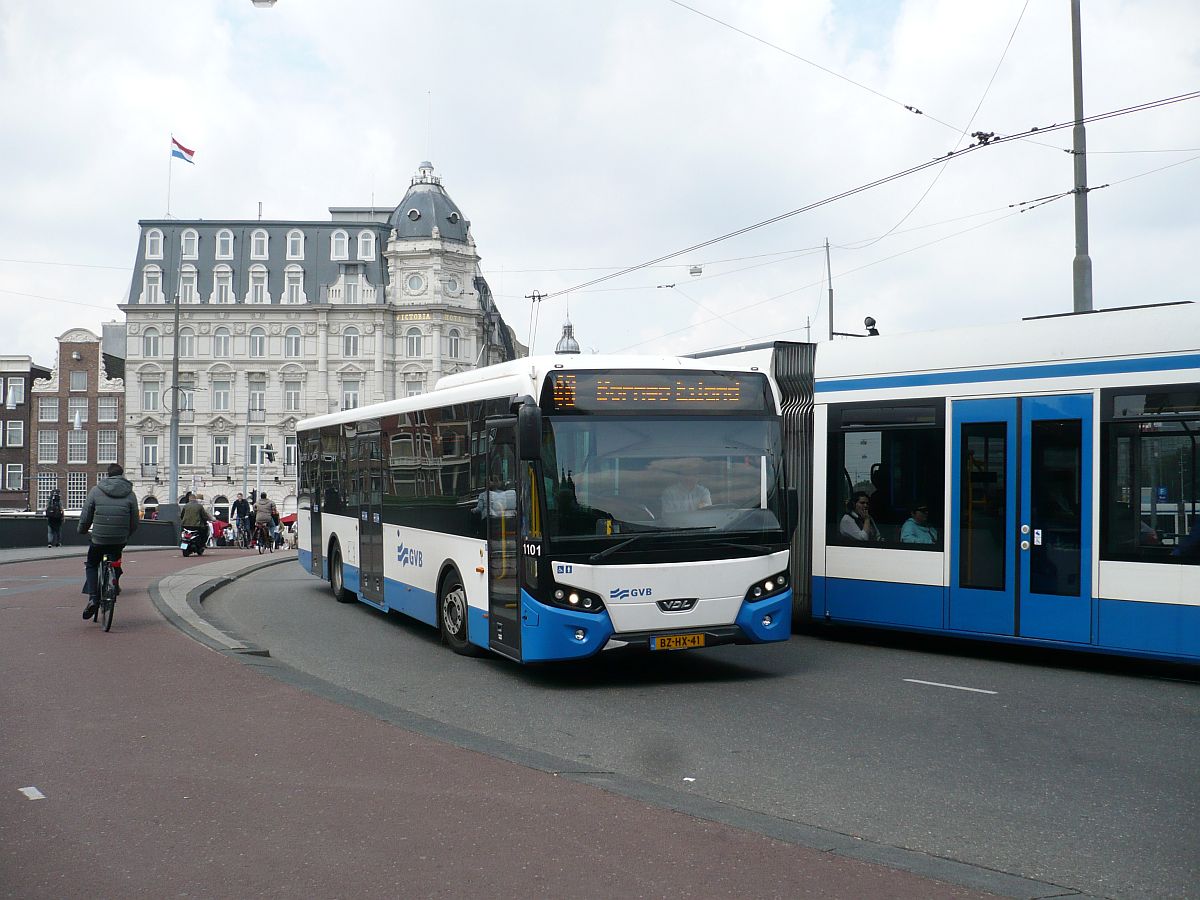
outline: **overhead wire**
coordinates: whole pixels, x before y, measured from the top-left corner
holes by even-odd
[[[978,102],[967,123],[960,132],[955,144],[955,151],[967,134],[987,97],[1011,46],[1030,1],[1026,0],[998,61]],[[928,185],[909,209],[896,223],[893,227],[864,247],[868,247],[888,236],[907,220],[925,200],[946,170],[948,160],[939,167]]]
[[[987,135],[968,147],[947,153],[945,157],[927,161],[849,189],[725,234],[700,242],[684,248],[568,288],[543,295],[542,300],[549,299],[586,288],[666,261],[751,232],[846,198],[856,195],[942,163],[949,157],[958,158],[983,148],[1024,139],[1033,134],[1055,131],[1075,126],[1076,120],[1035,127],[1009,135]],[[1200,90],[1186,93],[1088,116],[1077,121],[1081,123],[1090,123],[1166,106],[1200,97]]]

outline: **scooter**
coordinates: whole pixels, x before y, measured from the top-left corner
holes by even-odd
[[[203,555],[205,549],[206,539],[205,533],[201,530],[185,527],[181,528],[181,539],[180,548],[184,557],[187,557],[194,553],[198,556]]]

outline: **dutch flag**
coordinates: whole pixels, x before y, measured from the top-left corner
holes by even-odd
[[[171,154],[172,158],[179,158],[190,164],[194,164],[193,155],[194,157],[194,151],[185,147],[177,140],[172,135],[171,142],[172,145]]]

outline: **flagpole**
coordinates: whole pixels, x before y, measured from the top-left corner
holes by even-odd
[[[168,173],[168,185],[166,211],[166,218],[170,218],[171,179],[171,175],[173,170],[173,160],[174,156],[173,152],[169,154]]]

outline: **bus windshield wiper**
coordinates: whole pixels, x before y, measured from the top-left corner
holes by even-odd
[[[776,548],[768,545],[752,543],[748,543],[728,541],[724,541],[719,544],[721,546],[747,550],[764,553],[776,552]]]
[[[690,535],[698,531],[707,531],[712,530],[713,526],[699,526],[701,527],[669,530],[649,530],[637,532],[626,539],[593,554],[589,558],[589,562],[595,563],[634,543],[647,535],[666,536]]]
[[[619,550],[632,544],[637,541],[649,532],[639,532],[624,540],[610,546],[601,551],[593,554],[589,557],[589,562],[596,563]]]

